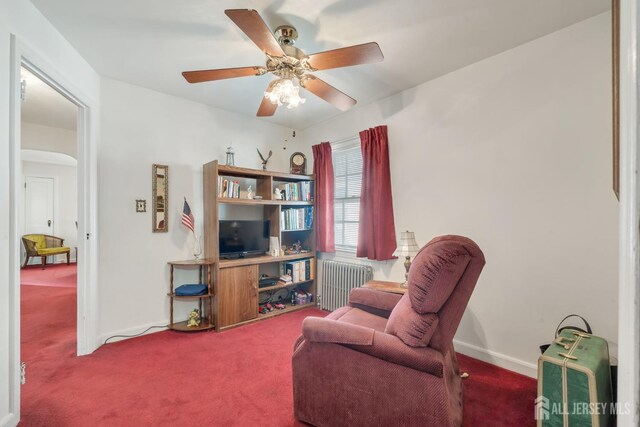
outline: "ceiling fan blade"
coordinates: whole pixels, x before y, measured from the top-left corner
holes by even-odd
[[[256,115],[259,117],[265,117],[274,115],[278,105],[271,102],[270,100],[263,96],[262,100]],[[267,93],[271,89],[276,80],[272,80],[269,84],[267,88]]]
[[[312,75],[308,74],[300,81],[303,87],[314,94],[343,111],[347,110],[357,103],[357,101],[320,79]]]
[[[277,104],[273,104],[269,99],[263,97],[262,101],[257,112],[256,116],[261,117],[273,116],[274,115],[277,108]]]
[[[269,28],[262,19],[256,10],[242,9],[228,9],[224,12],[263,52],[271,56],[278,57],[284,56],[285,54]]]
[[[266,71],[263,67],[253,66],[251,67],[245,67],[221,69],[190,71],[186,71],[182,73],[185,79],[190,83],[195,83],[240,77],[251,76],[256,76],[264,74]]]
[[[323,70],[369,63],[381,62],[384,58],[379,46],[376,42],[371,42],[364,44],[311,54],[308,58],[308,62],[311,67],[316,70]]]

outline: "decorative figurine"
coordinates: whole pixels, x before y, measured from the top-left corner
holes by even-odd
[[[198,309],[195,309],[190,312],[187,322],[187,327],[197,327],[199,326],[201,322],[201,318],[200,313]]]
[[[247,199],[254,199],[254,192],[251,185],[249,185],[247,191]]]
[[[234,151],[231,145],[230,147],[227,147],[226,158],[226,165],[230,166],[234,166]]]
[[[268,156],[266,159],[264,157],[259,150],[258,148],[257,151],[262,161],[263,170],[267,170],[267,163],[270,158],[272,155],[272,150],[269,151]]]
[[[282,200],[283,196],[282,195],[282,191],[280,189],[276,188],[274,190],[274,199],[277,200]]]

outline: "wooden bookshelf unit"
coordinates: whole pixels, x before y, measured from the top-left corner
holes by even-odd
[[[172,261],[168,262],[170,269],[170,289],[167,295],[170,300],[170,322],[168,326],[169,329],[192,332],[211,329],[215,327],[215,322],[211,322],[212,316],[212,308],[213,290],[212,277],[214,261],[205,259],[200,260]],[[199,279],[198,283],[206,283],[208,289],[206,294],[189,296],[181,296],[175,295],[174,272],[174,268],[197,268],[199,271]],[[202,317],[200,325],[191,327],[187,326],[187,321],[178,322],[174,322],[174,301],[187,301],[195,299]]]
[[[212,321],[217,331],[272,317],[315,305],[316,291],[315,278],[287,285],[276,285],[259,288],[259,280],[262,273],[270,272],[270,276],[280,275],[283,263],[310,260],[311,271],[315,272],[315,211],[314,176],[293,174],[221,165],[216,160],[203,165],[204,209],[204,256],[213,261]],[[223,219],[234,219],[225,217],[225,209],[240,209],[256,217],[270,222],[270,235],[277,238],[281,245],[289,246],[299,241],[306,252],[274,256],[266,254],[261,256],[233,259],[221,259],[219,252],[219,221]],[[284,295],[283,289],[304,291],[313,295],[313,302],[302,305],[292,305],[290,298],[284,301],[285,309],[259,314],[260,301],[271,295]],[[240,180],[240,190],[232,197],[219,197],[218,176],[229,181]],[[311,200],[276,200],[273,190],[282,188],[291,189],[290,193],[303,199],[304,195],[292,187],[309,189]],[[246,195],[247,185],[251,185],[259,199],[247,199]],[[290,218],[304,218],[294,226],[298,229],[285,229],[283,225],[291,225]],[[297,208],[298,212],[288,212]]]

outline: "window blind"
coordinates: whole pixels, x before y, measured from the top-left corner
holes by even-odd
[[[332,154],[334,170],[334,210],[335,244],[337,250],[355,252],[357,247],[362,173],[363,161],[359,141],[355,138],[352,144],[343,145],[333,150]]]

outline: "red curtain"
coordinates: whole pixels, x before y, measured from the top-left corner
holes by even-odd
[[[316,232],[317,238],[316,247],[317,251],[324,252],[335,252],[334,223],[334,176],[331,145],[327,141],[312,147],[314,159],[314,165],[316,201]]]
[[[375,260],[386,260],[394,258],[393,253],[397,246],[394,221],[387,133],[387,126],[380,126],[360,132],[361,146],[363,161],[362,186],[361,191],[357,256]]]

